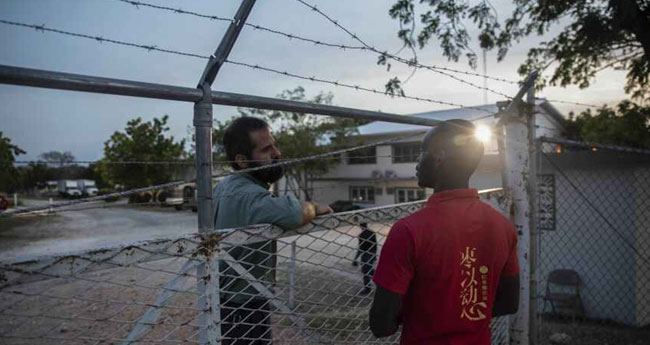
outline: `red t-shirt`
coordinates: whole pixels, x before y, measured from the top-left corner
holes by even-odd
[[[430,197],[424,208],[394,224],[383,246],[373,281],[385,289],[403,296],[401,345],[416,344],[420,345],[437,344],[490,344],[489,324],[496,291],[500,277],[517,275],[519,271],[517,256],[517,235],[511,222],[486,203],[480,202],[476,189],[458,189],[436,193]]]

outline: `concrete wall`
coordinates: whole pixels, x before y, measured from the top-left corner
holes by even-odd
[[[641,264],[632,246],[648,253],[650,248],[647,232],[648,202],[648,181],[639,181],[637,171],[628,167],[612,164],[597,164],[598,156],[592,154],[591,159],[595,164],[581,162],[579,155],[564,154],[563,161],[556,161],[564,173],[566,178],[545,163],[543,173],[554,173],[556,184],[556,229],[542,232],[540,263],[540,294],[544,293],[548,273],[554,269],[567,268],[576,270],[582,279],[581,292],[586,314],[590,318],[613,320],[631,325],[648,325],[648,280],[650,276],[647,263]],[[596,207],[597,211],[587,203],[581,193]],[[644,203],[639,198],[640,192],[646,198]],[[642,213],[645,219],[641,220],[638,215]],[[647,183],[641,189],[639,183]],[[646,174],[650,173],[647,168],[643,168]],[[571,185],[576,185],[580,193]],[[551,311],[548,305],[546,311]],[[580,155],[591,154],[587,152]]]

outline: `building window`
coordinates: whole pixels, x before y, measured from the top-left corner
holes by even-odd
[[[414,201],[421,200],[425,199],[426,194],[424,189],[416,188],[394,188],[395,202],[397,203],[401,203]]]
[[[350,200],[354,202],[361,203],[375,203],[375,191],[374,187],[368,186],[350,186]]]
[[[376,147],[375,146],[362,149],[356,150],[348,152],[348,164],[376,164],[377,157],[376,156]]]
[[[419,155],[421,151],[421,144],[417,142],[412,142],[408,143],[401,143],[392,145],[392,163],[408,163],[417,162]]]

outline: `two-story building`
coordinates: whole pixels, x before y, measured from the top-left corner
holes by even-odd
[[[428,128],[423,126],[382,122],[373,122],[359,127],[356,143],[370,143],[398,137],[409,137],[395,142],[349,153],[341,156],[341,162],[325,174],[313,178],[309,187],[313,200],[329,204],[339,200],[348,200],[367,207],[385,205],[422,199],[433,192],[418,187],[415,175],[415,168],[420,150],[420,143]],[[496,138],[493,134],[485,143],[485,155],[476,172],[470,182],[472,187],[482,189],[501,187],[501,163],[499,158]],[[539,99],[535,108],[536,136],[558,137],[562,134],[564,118],[558,110],[546,100]],[[441,120],[460,119],[474,120],[498,111],[497,105],[484,105],[476,107],[434,111],[410,115],[412,116]],[[498,120],[492,116],[475,121],[476,125],[492,128]]]

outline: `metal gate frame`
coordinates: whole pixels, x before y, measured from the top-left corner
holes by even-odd
[[[212,193],[212,144],[213,104],[306,113],[322,115],[428,126],[434,127],[442,122],[437,120],[349,108],[224,92],[212,91],[211,87],[219,71],[233,47],[254,5],[256,0],[243,0],[214,54],[210,57],[196,88],[191,88],[65,73],[0,65],[0,83],[35,87],[190,102],[194,103],[194,116],[193,121],[196,131],[196,152],[198,211],[198,233],[210,232],[214,225],[211,212]],[[499,150],[503,160],[503,187],[508,186],[513,197],[511,216],[519,235],[519,258],[522,282],[521,286],[519,312],[511,319],[510,336],[512,345],[533,343],[536,338],[530,334],[537,328],[528,324],[535,321],[536,308],[534,299],[536,286],[535,271],[530,269],[535,266],[535,238],[533,210],[535,165],[533,140],[535,131],[533,107],[534,103],[534,85],[538,74],[536,70],[526,78],[517,94],[512,98],[506,108],[497,114],[500,118],[498,127],[499,141]],[[209,285],[199,278],[197,282],[200,294],[199,308],[211,307],[216,311],[219,307],[218,280],[213,279]],[[214,344],[219,337],[219,327],[209,327],[219,323],[219,312],[214,312],[210,317],[202,315],[199,324],[208,326],[200,335],[200,340]],[[198,266],[199,277],[209,274],[218,274],[218,263],[210,261]],[[522,98],[527,92],[529,109],[524,109]],[[158,300],[164,303],[165,298],[161,295]],[[168,285],[175,285],[173,280]]]

